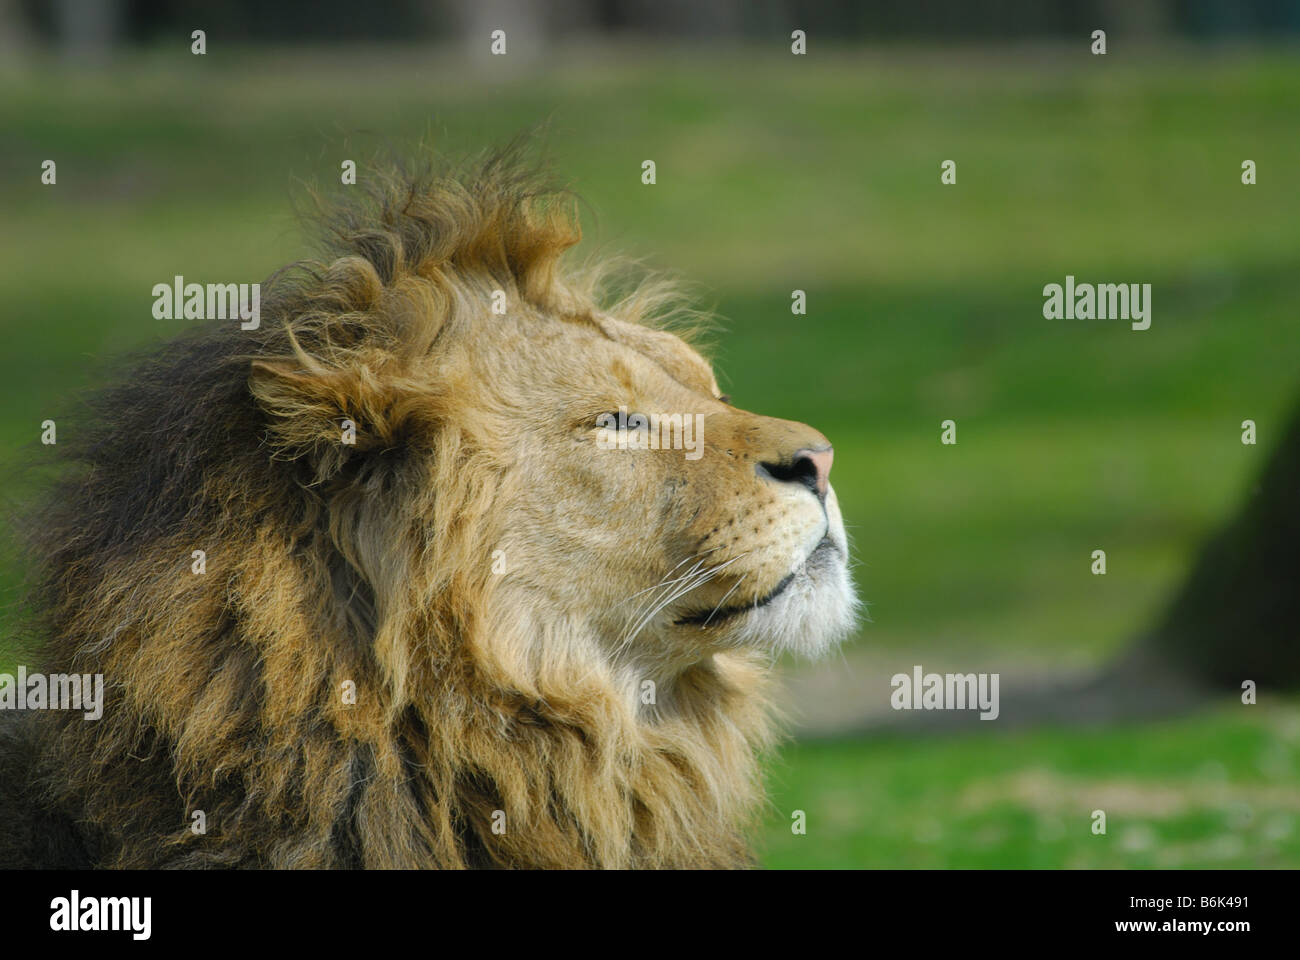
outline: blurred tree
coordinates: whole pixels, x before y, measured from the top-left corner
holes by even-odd
[[[0,63],[11,65],[25,56],[31,42],[31,34],[22,17],[18,0],[0,0]]]
[[[1204,545],[1186,579],[1154,630],[1135,651],[1134,662],[1171,663],[1191,679],[1219,688],[1239,689],[1243,680],[1254,680],[1262,690],[1300,687],[1300,407],[1298,403],[1282,437],[1252,492],[1230,523]]]
[[[122,8],[119,0],[57,0],[55,7],[55,27],[61,52],[66,59],[85,64],[98,64],[108,60],[122,24]]]
[[[452,0],[431,4],[435,11],[449,7],[458,30],[461,43],[471,56],[486,59],[490,54],[490,39],[494,32],[501,29],[506,35],[508,63],[535,57],[544,47],[548,11],[546,5],[526,0]]]

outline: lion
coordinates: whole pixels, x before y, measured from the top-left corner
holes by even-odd
[[[33,526],[37,581],[31,594],[47,672],[103,675],[106,706],[96,722],[75,711],[10,712],[0,726],[0,862],[31,867],[188,868],[725,868],[755,865],[750,839],[764,798],[761,766],[781,731],[771,672],[779,654],[821,655],[852,631],[856,608],[843,521],[829,477],[833,447],[816,429],[733,406],[681,320],[684,299],[648,272],[616,296],[607,262],[573,266],[562,256],[581,239],[573,197],[510,151],[460,167],[374,174],[362,200],[325,207],[323,255],[278,272],[265,286],[260,326],[208,320],[146,358],[94,401],[91,421],[59,433],[71,465]]]

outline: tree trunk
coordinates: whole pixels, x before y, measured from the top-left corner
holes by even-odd
[[[1151,634],[1135,651],[1175,665],[1189,678],[1219,688],[1240,689],[1243,682],[1252,679],[1261,690],[1300,687],[1300,408],[1298,404],[1282,437],[1264,471],[1232,521],[1203,546],[1189,574]]]

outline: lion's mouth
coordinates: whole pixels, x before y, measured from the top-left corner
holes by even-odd
[[[677,626],[697,625],[702,627],[716,625],[731,618],[760,609],[771,603],[787,590],[794,581],[798,572],[810,563],[824,550],[831,550],[838,554],[839,548],[827,533],[817,545],[798,569],[789,573],[768,593],[757,600],[738,605],[708,608],[680,618],[674,621]]]

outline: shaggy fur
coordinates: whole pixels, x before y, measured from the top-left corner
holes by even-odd
[[[564,544],[534,555],[524,534],[550,501],[534,480],[550,453],[576,441],[558,433],[535,451],[520,446],[562,413],[524,425],[538,371],[512,370],[508,356],[488,378],[466,358],[495,344],[490,292],[503,289],[539,354],[553,335],[599,337],[610,312],[660,338],[651,322],[664,300],[649,287],[602,311],[592,274],[560,269],[560,255],[579,238],[569,205],[508,158],[494,158],[467,174],[384,178],[366,201],[330,214],[328,255],[272,279],[257,332],[218,320],[167,346],[94,402],[95,422],[58,435],[75,464],[37,524],[33,552],[42,579],[34,595],[47,672],[103,673],[107,703],[102,720],[87,722],[75,711],[0,718],[0,862],[25,866],[194,867],[731,867],[751,862],[744,836],[761,797],[757,759],[773,738],[765,653],[720,642],[683,657],[664,644],[634,666],[609,653],[580,594],[560,591]],[[616,522],[604,499],[593,511],[567,515],[570,527]],[[660,705],[648,712],[635,694],[644,675],[660,680]],[[590,363],[560,359],[547,374],[561,382]],[[193,550],[207,551],[207,573],[191,572]],[[507,544],[508,573],[493,569],[494,551]],[[355,444],[339,442],[345,419],[356,424]],[[621,571],[577,570],[588,583]],[[201,809],[207,833],[189,829]]]

